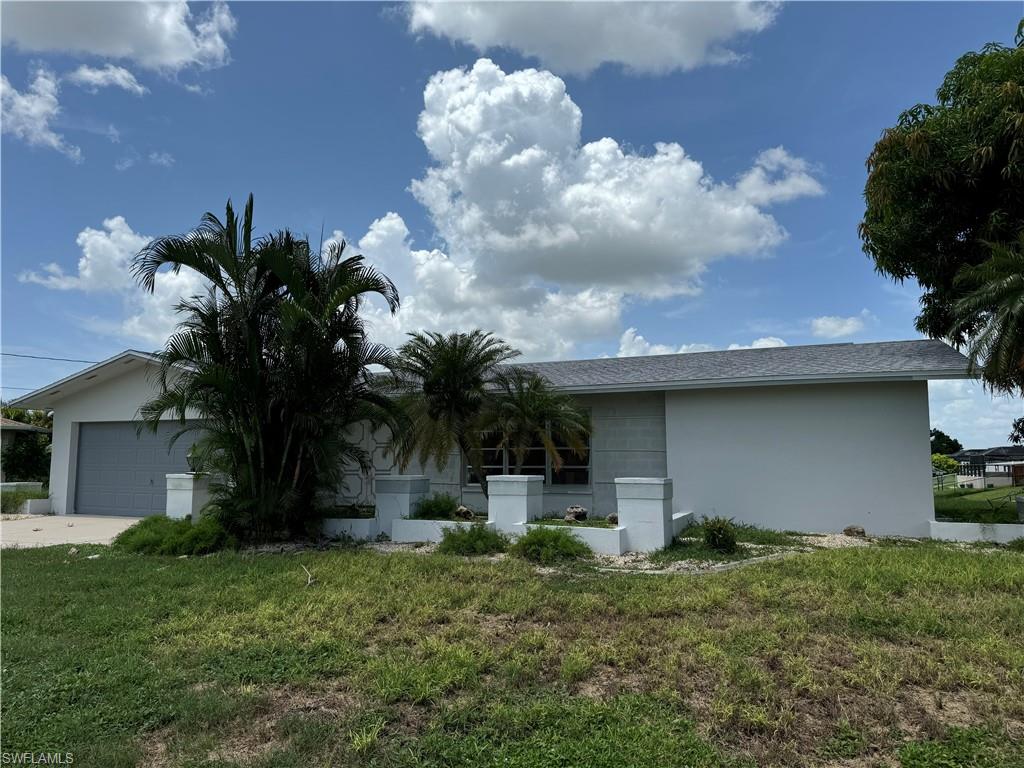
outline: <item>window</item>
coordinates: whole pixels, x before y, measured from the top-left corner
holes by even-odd
[[[533,447],[527,452],[519,474],[544,475],[546,485],[562,486],[590,484],[590,456],[588,439],[587,447],[582,456],[578,456],[567,446],[557,446],[563,463],[558,472],[553,469],[551,460],[542,446]],[[483,441],[483,469],[485,476],[514,473],[515,469],[515,458],[506,450],[496,448],[499,440],[498,436],[486,436]],[[466,463],[464,476],[467,484],[478,484],[479,480],[472,468]]]

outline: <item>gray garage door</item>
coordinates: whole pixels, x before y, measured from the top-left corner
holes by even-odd
[[[137,435],[135,424],[123,422],[85,423],[80,424],[76,480],[75,512],[80,514],[103,515],[143,515],[164,514],[166,509],[166,473],[188,471],[186,453],[195,439],[192,433],[182,436],[170,450],[167,439],[179,429],[180,425],[162,425],[156,434],[147,429]]]

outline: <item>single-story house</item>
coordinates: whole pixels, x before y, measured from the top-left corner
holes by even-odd
[[[0,454],[13,444],[15,440],[20,439],[28,435],[47,434],[51,431],[43,427],[22,422],[4,417],[0,417]],[[4,482],[5,478],[2,462],[0,462],[0,482]]]
[[[615,477],[668,477],[674,481],[674,510],[728,517],[770,528],[827,532],[855,524],[877,534],[927,535],[933,514],[927,380],[968,377],[965,357],[939,340],[914,340],[857,344],[849,343],[536,363],[526,365],[575,398],[591,413],[590,452],[580,459],[567,453],[564,467],[556,473],[542,451],[533,452],[523,472],[544,475],[544,512],[555,513],[580,502],[599,517],[615,509]],[[130,350],[17,400],[14,405],[55,410],[50,487],[56,514],[155,514],[163,512],[165,473],[187,471],[187,439],[168,452],[166,438],[175,428],[169,423],[161,435],[136,430],[138,407],[153,394],[155,362],[152,356]],[[450,493],[482,511],[487,503],[465,462],[455,455],[446,467],[408,468],[430,476],[433,490]],[[364,429],[361,438],[374,457],[374,473],[397,473],[388,455],[387,436]],[[338,502],[370,502],[372,483],[353,469]],[[485,460],[487,474],[506,473],[509,460],[499,451],[489,451]]]

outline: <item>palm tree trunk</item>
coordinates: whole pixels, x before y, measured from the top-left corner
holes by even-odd
[[[471,452],[465,440],[459,439],[458,444],[463,456],[466,458],[479,480],[483,495],[488,499],[487,480],[479,459],[479,455]]]

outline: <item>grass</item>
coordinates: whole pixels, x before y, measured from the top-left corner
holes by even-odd
[[[123,554],[110,548],[89,546],[4,551],[0,588],[3,650],[2,747],[4,751],[71,751],[78,766],[279,767],[288,766],[686,766],[702,768],[884,764],[913,768],[1024,768],[1024,555],[1004,550],[986,554],[925,542],[916,546],[826,550],[706,576],[605,574],[581,565],[542,577],[530,563],[353,549],[283,555],[224,553],[188,559]]]
[[[934,492],[935,520],[984,523],[1014,523],[1018,522],[1014,497],[1018,495],[1024,495],[1024,488],[1002,487],[989,489],[950,489]]]
[[[5,490],[0,493],[0,514],[18,514],[26,500],[33,499],[44,499],[48,497],[48,492],[44,490],[37,491],[27,490]]]
[[[725,553],[704,544],[705,525],[702,523],[689,526],[667,547],[650,555],[652,562],[666,565],[672,562],[684,560],[695,560],[711,562],[733,562],[771,554],[776,548],[806,546],[796,534],[766,529],[740,523],[734,524],[738,544],[734,551]],[[750,547],[745,544],[765,545],[763,547]]]

